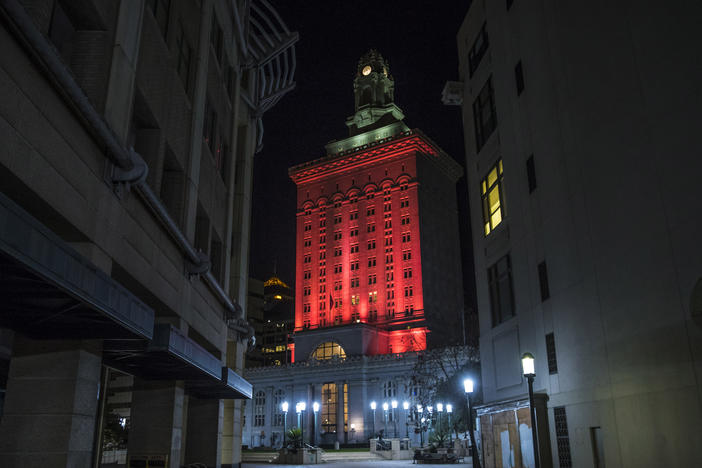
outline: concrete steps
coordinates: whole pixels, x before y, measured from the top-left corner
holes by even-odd
[[[383,457],[369,451],[361,452],[342,452],[328,451],[323,454],[322,458],[324,462],[354,461],[376,461],[383,460]]]
[[[278,456],[278,452],[242,452],[242,462],[251,463],[274,463]]]

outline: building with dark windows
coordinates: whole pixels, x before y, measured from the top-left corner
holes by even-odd
[[[3,0],[0,4],[0,389],[0,467],[89,467],[98,466],[240,466],[242,400],[252,397],[252,385],[242,377],[245,351],[254,344],[253,327],[246,321],[252,160],[262,141],[262,115],[293,86],[295,32],[291,33],[267,2],[196,1]]]
[[[265,281],[250,279],[249,302],[249,314],[248,319],[255,329],[257,339],[255,348],[247,353],[245,367],[255,367],[273,365],[284,365],[292,362],[294,322],[294,294],[291,288],[277,276],[273,276]]]
[[[413,410],[421,398],[421,382],[412,379],[414,368],[428,350],[462,343],[463,294],[458,232],[455,184],[463,169],[419,130],[412,130],[403,122],[404,115],[394,102],[394,82],[387,61],[375,50],[360,58],[353,82],[356,112],[346,120],[349,137],[325,145],[326,156],[291,168],[289,172],[298,189],[295,315],[293,364],[247,369],[246,377],[254,386],[254,400],[247,404],[243,443],[253,446],[281,446],[285,427],[280,402],[320,402],[320,412],[315,421],[310,410],[302,421],[308,443],[365,443],[373,433],[385,428],[381,402],[394,400],[411,402]],[[416,419],[416,413],[400,409],[391,415],[385,436],[404,437]],[[300,425],[292,408],[287,420],[288,427]],[[378,401],[378,412],[371,412],[369,402]],[[469,359],[466,349],[460,348],[461,359]],[[410,437],[419,441],[419,433]]]
[[[699,121],[702,70],[692,57],[698,57],[700,4],[641,1],[630,7],[605,3],[498,1],[473,2],[457,35],[461,81],[446,84],[444,102],[462,105],[480,328],[483,407],[478,409],[484,467],[534,466],[527,383],[521,372],[520,357],[526,351],[536,356],[535,390],[541,467],[639,467],[699,465],[702,454],[702,366],[702,223],[697,215],[702,209]]]

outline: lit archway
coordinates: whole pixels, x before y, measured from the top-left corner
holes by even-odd
[[[346,355],[345,350],[337,343],[332,341],[328,341],[320,344],[313,352],[310,357],[318,361],[331,359],[335,358],[340,359],[345,359]]]

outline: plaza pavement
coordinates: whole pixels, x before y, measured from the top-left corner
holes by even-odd
[[[397,468],[409,466],[432,468],[445,467],[459,467],[461,468],[472,467],[472,464],[469,460],[467,463],[447,464],[431,464],[413,465],[413,460],[396,460],[392,461],[380,460],[378,461],[342,461],[328,462],[318,465],[276,465],[268,463],[261,464],[253,463],[242,463],[242,468],[269,468],[272,466],[286,466],[292,468],[314,467],[330,465],[334,468],[361,468],[367,466],[371,466],[374,468]]]

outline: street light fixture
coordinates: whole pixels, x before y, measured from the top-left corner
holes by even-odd
[[[371,438],[375,438],[375,425],[376,413],[376,409],[377,405],[375,401],[371,401],[370,406],[373,412],[372,427],[372,431]]]
[[[523,375],[527,378],[529,395],[530,413],[532,424],[532,437],[534,457],[535,468],[540,468],[540,461],[537,438],[537,425],[533,393],[533,383],[535,376],[535,360],[533,355],[526,351],[522,356],[521,360],[522,362]]]
[[[406,438],[409,438],[408,432],[409,420],[408,422],[409,407],[409,403],[408,401],[404,401],[403,404],[403,409],[405,410],[406,416],[405,420],[406,430]]]
[[[438,417],[438,429],[441,430],[441,418],[443,411],[444,407],[443,403],[439,402],[436,406],[437,407]]]
[[[317,414],[319,410],[320,406],[318,402],[314,401],[312,406],[314,415],[314,422],[312,434],[312,446],[316,445],[316,441],[317,421]]]
[[[289,403],[287,401],[283,401],[281,405],[281,408],[284,414],[284,418],[283,437],[284,435],[283,448],[287,447],[286,446],[286,441],[287,419],[287,415],[289,407]]]
[[[382,406],[382,407],[384,411],[384,432],[386,436],[387,434],[387,428],[388,412],[389,406],[387,402],[384,402]]]
[[[393,437],[397,438],[397,427],[396,414],[395,410],[397,409],[398,405],[398,404],[397,400],[392,400],[391,403],[392,411],[392,415],[394,432]]]
[[[471,450],[473,465],[474,468],[480,468],[480,462],[477,451],[477,446],[475,440],[473,429],[473,421],[472,410],[471,395],[474,390],[474,381],[470,378],[466,378],[463,383],[464,383],[464,390],[467,396],[468,402],[468,413],[469,433],[471,444]]]

